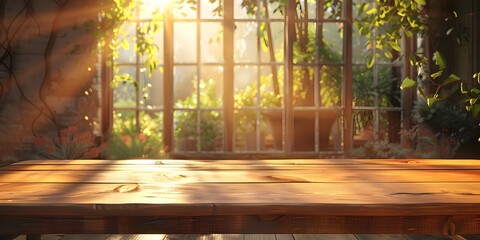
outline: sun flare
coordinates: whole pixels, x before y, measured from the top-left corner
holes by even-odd
[[[140,0],[142,4],[144,9],[149,10],[157,10],[157,9],[163,12],[164,11],[167,4],[169,0]]]

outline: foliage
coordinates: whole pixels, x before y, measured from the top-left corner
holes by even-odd
[[[403,143],[390,143],[384,140],[373,140],[366,142],[363,146],[353,149],[349,155],[353,158],[396,158],[394,159],[403,158],[443,158],[452,157],[454,153],[454,149],[455,141],[451,138],[446,137],[438,139],[428,128],[421,126],[419,127],[414,127],[408,130],[402,130],[400,133],[403,139]]]
[[[354,106],[374,106],[377,99],[378,101],[378,105],[382,107],[389,107],[394,105],[393,101],[400,101],[399,96],[399,89],[391,86],[397,80],[392,78],[392,68],[379,68],[377,81],[374,81],[374,75],[372,70],[365,67],[357,67],[353,69],[353,94]],[[353,117],[355,131],[359,131],[368,126],[372,126],[373,120],[374,119],[373,112],[369,110],[361,110],[359,111],[355,111]]]
[[[54,137],[45,136],[39,137],[35,137],[32,143],[35,151],[39,153],[40,156],[50,159],[89,159],[98,157],[103,147],[99,147],[95,142],[95,138],[87,124],[78,123],[80,124],[71,125],[59,131],[58,136]]]
[[[161,129],[162,123],[161,117],[157,116],[154,118],[148,114],[143,114],[140,118],[140,123],[138,127],[135,120],[135,116],[121,113],[115,113],[114,117],[112,133],[109,139],[105,154],[107,158],[112,159],[144,158],[158,158],[162,156],[162,134],[157,129]]]
[[[462,93],[464,97],[464,101],[466,104],[466,110],[471,111],[474,117],[478,117],[480,112],[480,89],[476,87],[468,87],[467,84],[462,82],[461,85],[461,93]],[[479,85],[480,83],[480,72],[473,74],[473,78],[477,80],[476,81]]]
[[[119,58],[121,48],[128,49],[131,47],[128,39],[133,37],[128,35],[126,26],[135,19],[138,7],[146,9],[146,0],[101,0],[99,4],[103,7],[100,12],[100,17],[97,19],[91,19],[84,24],[90,32],[95,36],[99,38],[99,47],[104,50],[107,66],[111,66],[114,71],[114,78],[112,79],[111,86],[118,86],[119,83],[131,83],[137,88],[137,83],[132,76],[126,74],[120,75],[115,60]],[[160,30],[163,17],[158,6],[157,8],[150,9],[152,14],[152,19],[137,26],[135,30],[136,34],[133,39],[135,43],[134,48],[135,52],[140,55],[145,57],[145,66],[150,77],[154,70],[159,68],[159,62],[158,53],[159,47],[155,44],[153,36]]]
[[[414,120],[418,125],[408,130],[402,130],[400,133],[402,137],[402,144],[396,143],[391,143],[381,140],[375,140],[367,142],[364,146],[354,149],[351,153],[353,157],[362,158],[449,158],[454,157],[460,147],[464,144],[468,143],[476,138],[480,134],[479,119],[474,117],[462,107],[445,101],[438,101],[429,106],[425,99],[420,99],[415,103],[414,116]]]
[[[441,100],[440,91],[442,88],[460,80],[460,78],[454,74],[450,74],[447,78],[443,77],[447,71],[446,66],[447,68],[446,62],[442,55],[438,51],[434,53],[435,66],[436,65],[438,69],[435,73],[429,73],[427,66],[428,59],[424,58],[420,61],[416,61],[415,63],[417,67],[422,70],[419,77],[422,78],[423,82],[429,81],[430,85],[436,87],[435,93],[431,94],[425,92],[421,86],[419,89],[421,94],[427,101],[428,106],[430,106],[435,102]],[[406,78],[402,83],[400,87],[402,89],[406,89],[415,86],[416,82],[410,78]]]
[[[479,119],[474,117],[463,108],[455,104],[450,103],[447,101],[440,101],[433,103],[429,107],[425,100],[419,99],[415,105],[415,109],[414,120],[418,123],[426,126],[431,129],[436,138],[440,140],[446,138],[454,140],[453,150],[457,150],[460,145],[465,144],[479,135],[480,135]]]
[[[424,6],[426,5],[426,0],[374,0],[371,2],[365,2],[357,5],[358,13],[358,18],[354,21],[357,27],[360,35],[366,36],[367,40],[366,47],[369,52],[367,62],[367,66],[372,67],[376,58],[380,58],[381,54],[390,59],[394,58],[392,52],[401,52],[400,41],[403,36],[411,37],[416,33],[422,33],[425,29],[426,23]]]
[[[416,34],[423,35],[427,31],[435,38],[441,38],[439,41],[449,42],[447,38],[451,39],[458,44],[462,44],[469,40],[469,34],[465,26],[460,23],[457,13],[453,11],[448,15],[441,19],[435,20],[425,11],[426,0],[397,0],[393,1],[379,0],[375,0],[373,4],[369,3],[365,3],[357,5],[359,18],[355,23],[359,29],[359,33],[370,39],[365,46],[369,49],[369,55],[368,66],[371,67],[381,51],[389,59],[393,58],[392,52],[400,52],[400,40],[403,36],[412,37]],[[416,53],[410,57],[410,64],[419,68],[419,80],[421,84],[417,87],[420,93],[426,100],[428,106],[442,99],[440,92],[443,88],[461,80],[458,76],[453,73],[447,68],[447,64],[443,56],[438,50],[433,53],[432,59],[422,53]],[[467,87],[465,83],[461,83],[462,87],[460,93],[465,99],[467,110],[471,111],[474,116],[477,116],[480,111],[480,103],[476,104],[480,96],[480,90],[474,87]],[[401,89],[405,89],[413,87],[417,85],[417,79],[412,79],[406,76],[401,85]],[[435,63],[434,69],[428,68],[430,61]],[[474,74],[473,78],[477,78],[479,74]],[[433,87],[433,91],[429,90]],[[373,49],[375,49],[375,55]]]
[[[276,95],[272,90],[273,86],[271,84],[272,73],[268,75],[260,77],[259,84],[255,81],[243,88],[238,90],[234,96],[234,103],[235,109],[241,109],[247,107],[257,106],[257,101],[261,108],[272,108],[282,106],[283,95]],[[247,139],[247,135],[251,134],[257,128],[256,124],[257,114],[253,111],[239,111],[235,114],[236,124],[236,139]],[[260,126],[260,132],[265,132],[267,127],[262,120]],[[283,89],[283,81],[279,81],[280,88]],[[282,79],[281,75],[279,79]]]
[[[222,136],[223,124],[221,115],[219,111],[202,111],[199,117],[197,111],[176,111],[175,120],[175,127],[174,132],[176,139],[183,141],[194,140],[195,146],[199,146],[203,150],[213,150],[218,140]],[[198,87],[196,81],[192,81],[194,88],[193,93],[184,99],[176,102],[174,107],[185,109],[196,109],[199,104],[203,107],[212,108],[222,108],[222,101],[216,96],[215,87],[215,82],[213,79],[206,80],[200,80]],[[200,121],[199,129],[197,129],[197,121]],[[196,140],[200,140],[199,144]]]

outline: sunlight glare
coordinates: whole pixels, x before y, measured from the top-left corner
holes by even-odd
[[[141,0],[143,9],[149,11],[153,11],[158,9],[160,12],[164,12],[166,6],[168,1],[171,1],[169,0]]]

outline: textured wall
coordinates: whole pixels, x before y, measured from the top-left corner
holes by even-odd
[[[89,19],[95,19],[97,15],[95,8],[96,1],[92,0],[29,0],[25,1],[11,0],[0,0],[0,43],[2,47],[0,51],[1,60],[0,71],[0,164],[31,158],[39,158],[38,152],[32,151],[32,143],[36,137],[52,137],[58,135],[59,130],[83,122],[82,126],[92,126],[97,119],[98,95],[93,86],[96,80],[95,64],[97,59],[96,44],[92,35],[85,30],[84,23]]]

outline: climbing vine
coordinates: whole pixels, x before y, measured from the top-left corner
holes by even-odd
[[[411,55],[409,60],[410,64],[418,69],[418,76],[416,80],[406,76],[401,85],[401,90],[417,86],[421,96],[425,98],[429,107],[435,102],[443,99],[440,93],[446,87],[462,80],[449,69],[443,55],[440,51],[438,42],[450,42],[461,44],[469,39],[466,28],[458,19],[458,14],[454,10],[441,20],[441,24],[435,24],[427,10],[428,5],[426,0],[375,0],[370,3],[363,3],[357,5],[359,19],[355,22],[360,34],[369,38],[365,46],[369,51],[367,67],[372,67],[376,59],[383,55],[387,58],[395,61],[402,57],[400,45],[400,40],[404,37],[411,38],[417,36],[425,37],[426,35],[441,36],[442,39],[431,43],[434,50],[433,56],[428,56],[423,52],[418,52]],[[475,117],[480,113],[480,102],[477,103],[480,91],[474,87],[468,88],[466,83],[461,83],[461,89],[460,93],[464,98],[466,103],[466,109],[472,112]],[[478,79],[478,73],[473,76]]]
[[[69,29],[77,30],[75,25],[71,26],[65,24],[65,19],[69,19],[72,12],[71,5],[76,1],[64,0],[54,0],[41,4],[47,4],[51,10],[47,15],[42,15],[38,7],[38,1],[28,0],[16,1],[0,0],[0,68],[3,75],[0,79],[0,108],[3,114],[13,114],[3,108],[19,95],[20,101],[14,104],[19,111],[15,113],[21,117],[22,121],[30,124],[29,130],[33,139],[22,133],[18,133],[20,140],[17,144],[27,144],[31,141],[33,149],[41,149],[45,147],[54,151],[59,152],[73,144],[66,140],[62,134],[67,127],[79,126],[79,133],[83,132],[91,134],[92,120],[85,111],[91,108],[96,100],[88,95],[94,95],[94,89],[76,89],[84,94],[76,99],[74,104],[79,104],[79,100],[87,99],[82,109],[84,115],[64,121],[62,114],[58,109],[59,102],[55,100],[63,90],[59,84],[65,84],[66,79],[60,79],[60,70],[56,69],[59,60],[55,57],[62,53],[57,52],[59,38],[65,37],[62,31]],[[19,77],[24,63],[21,58],[26,46],[34,46],[35,52],[24,52],[28,54],[40,55],[40,59],[28,68],[30,75]],[[92,53],[88,51],[89,42],[83,40],[74,47],[82,48],[79,56],[85,57]],[[56,140],[43,146],[34,146],[40,142],[35,140],[48,138]],[[86,151],[95,150],[94,139],[84,139],[83,143],[90,144]],[[23,103],[27,103],[35,112],[29,111],[26,116],[21,107]],[[51,20],[51,26],[41,26],[46,19]],[[29,38],[41,39],[40,43],[32,42]],[[47,152],[39,151],[36,153],[45,157]],[[48,28],[48,32],[42,31]],[[36,77],[30,80],[30,76]],[[20,125],[19,121],[14,124]],[[69,158],[68,154],[63,157]],[[69,54],[74,54],[73,50]]]

